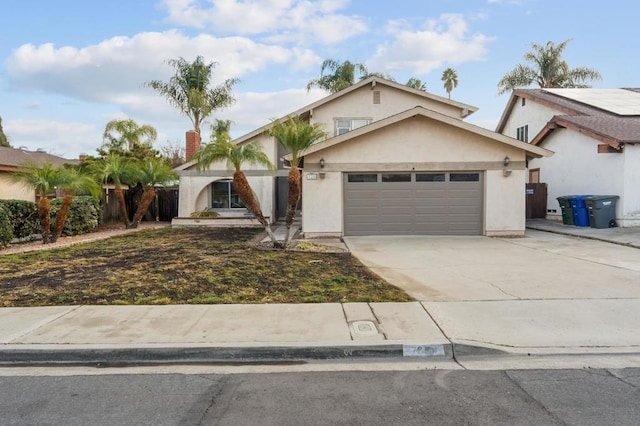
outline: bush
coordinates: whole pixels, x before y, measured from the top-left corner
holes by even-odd
[[[12,224],[12,232],[15,238],[26,238],[40,233],[40,229],[37,204],[31,201],[19,200],[0,200],[0,206],[4,206],[8,210],[10,220]]]
[[[62,233],[63,236],[77,235],[93,231],[102,221],[102,212],[99,201],[89,196],[79,196],[74,198],[70,209],[69,214]],[[52,232],[55,225],[56,216],[61,206],[62,198],[57,198],[51,201],[51,218]]]
[[[13,228],[8,209],[0,205],[0,247],[7,246],[13,239]]]

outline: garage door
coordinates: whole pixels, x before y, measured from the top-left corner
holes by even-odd
[[[483,190],[482,172],[459,172],[365,173],[344,173],[344,235],[359,235],[482,235]]]

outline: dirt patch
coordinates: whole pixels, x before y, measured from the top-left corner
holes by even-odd
[[[0,256],[0,306],[25,306],[103,304],[255,303],[358,302],[406,301],[411,299],[406,293],[384,281],[346,252],[260,250],[254,244],[262,236],[261,231],[253,229],[197,228],[166,228],[143,230],[89,242],[77,241],[67,246]]]

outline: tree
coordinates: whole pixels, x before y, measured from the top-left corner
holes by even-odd
[[[131,224],[128,214],[122,186],[125,182],[134,182],[137,171],[134,160],[112,153],[99,160],[94,165],[94,173],[99,179],[105,183],[114,183],[114,190],[119,206],[121,218],[126,228],[130,228]]]
[[[332,59],[327,59],[322,63],[321,70],[321,75],[319,78],[310,80],[306,87],[307,92],[314,87],[326,90],[332,94],[344,89],[354,84],[356,80],[356,75],[365,76],[369,75],[367,68],[362,63],[353,63],[349,61],[340,62]],[[330,74],[325,74],[325,71],[330,71]]]
[[[157,130],[152,126],[147,124],[140,126],[132,119],[125,120],[112,120],[108,122],[103,133],[103,144],[101,149],[110,152],[116,150],[121,153],[124,151],[133,151],[138,147],[145,146],[151,149],[157,138]]]
[[[442,72],[441,81],[443,81],[445,90],[447,91],[449,99],[451,98],[450,94],[453,89],[457,87],[458,83],[458,78],[457,74],[455,70],[449,67]]]
[[[5,133],[4,132],[2,125],[2,119],[0,116],[0,147],[11,147],[11,145]]]
[[[266,154],[262,151],[260,146],[254,143],[239,145],[231,143],[229,134],[224,132],[224,127],[230,122],[218,120],[217,125],[218,132],[217,137],[213,137],[211,142],[193,156],[196,161],[196,169],[200,171],[208,167],[213,163],[219,161],[226,161],[228,167],[233,168],[233,184],[240,199],[247,209],[254,215],[264,228],[272,242],[274,247],[280,247],[271,229],[268,221],[264,216],[257,198],[249,184],[245,175],[241,168],[243,164],[261,165],[271,169],[274,168]]]
[[[205,64],[202,56],[198,56],[193,62],[189,62],[182,58],[168,60],[167,63],[176,70],[174,76],[167,82],[156,80],[149,81],[144,84],[153,89],[169,101],[169,103],[190,119],[196,132],[200,133],[202,122],[214,112],[218,110],[229,106],[235,101],[231,93],[233,86],[239,81],[235,79],[228,79],[218,86],[211,88],[213,73],[216,63],[212,62]]]
[[[572,39],[568,39],[557,45],[550,41],[543,46],[535,43],[531,44],[532,51],[525,54],[524,59],[533,66],[520,64],[502,77],[498,84],[498,94],[509,92],[516,88],[525,87],[536,84],[541,88],[580,88],[589,87],[588,82],[602,79],[601,74],[595,69],[583,67],[579,67],[571,69],[562,57],[563,51]]]
[[[40,164],[31,163],[27,163],[21,166],[19,170],[15,172],[11,175],[11,179],[17,183],[21,183],[35,190],[40,198],[38,202],[38,216],[40,224],[43,244],[49,243],[51,234],[50,229],[51,224],[50,219],[50,200],[46,197],[57,189],[56,188],[63,182],[63,173],[60,167],[49,162],[45,162]]]
[[[169,164],[164,160],[159,158],[150,158],[142,162],[138,170],[137,177],[138,182],[142,185],[143,193],[134,216],[131,226],[133,228],[137,228],[141,222],[142,218],[155,198],[155,189],[156,185],[163,184],[178,179],[178,175],[173,170]]]
[[[93,177],[74,168],[62,168],[60,171],[60,180],[58,184],[58,188],[62,194],[62,201],[60,209],[57,214],[53,233],[50,241],[55,243],[62,233],[67,220],[68,214],[72,204],[74,195],[78,193],[90,193],[93,197],[98,198],[100,193],[100,186]]]
[[[291,236],[290,231],[300,199],[301,191],[301,176],[299,168],[300,160],[305,151],[316,142],[327,137],[327,133],[323,131],[319,123],[311,124],[297,117],[289,117],[284,121],[275,120],[269,130],[269,135],[274,137],[277,142],[284,150],[288,151],[291,158],[291,166],[288,175],[288,194],[286,214],[286,232],[284,244],[285,248],[288,246]]]
[[[413,88],[413,89],[425,91],[427,90],[426,83],[423,83],[420,79],[412,77],[407,81],[406,86]]]
[[[173,168],[178,167],[186,162],[186,150],[184,144],[179,141],[172,142],[168,141],[165,145],[159,147],[161,157],[170,163]]]

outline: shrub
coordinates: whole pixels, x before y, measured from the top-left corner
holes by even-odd
[[[10,219],[10,215],[8,210],[0,204],[0,247],[7,246],[13,239],[13,227]]]
[[[76,235],[91,232],[102,222],[102,211],[100,207],[99,201],[89,196],[74,197],[65,226],[62,233],[63,236]],[[51,216],[52,230],[55,223],[57,213],[61,207],[62,199],[57,198],[51,201]]]
[[[214,211],[205,210],[203,211],[196,211],[191,213],[189,217],[196,218],[215,218],[219,217],[219,213]]]
[[[37,204],[31,201],[19,200],[0,200],[0,206],[4,206],[8,210],[10,220],[12,224],[12,232],[15,238],[26,238],[40,233]]]

